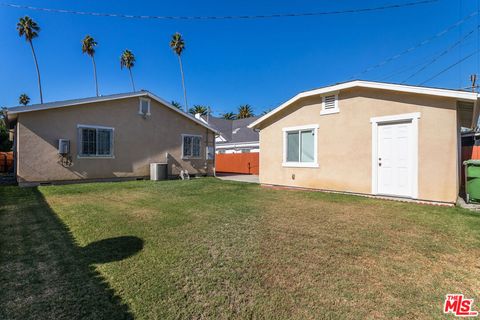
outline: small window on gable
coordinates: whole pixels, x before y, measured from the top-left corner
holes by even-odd
[[[139,113],[141,115],[145,115],[149,116],[151,114],[150,111],[150,99],[142,98],[140,98]]]
[[[337,113],[339,112],[338,101],[338,94],[336,94],[332,95],[324,96],[322,102],[322,109],[320,114],[322,115],[327,114]]]

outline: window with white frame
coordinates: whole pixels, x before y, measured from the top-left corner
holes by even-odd
[[[200,158],[201,150],[201,136],[193,135],[183,135],[182,137],[183,141],[182,142],[183,158]]]
[[[320,114],[322,115],[327,114],[337,113],[339,112],[338,101],[338,94],[334,94],[332,95],[323,96],[322,99],[322,109]]]
[[[207,146],[206,149],[206,156],[207,160],[213,160],[215,157],[215,151],[213,146]]]
[[[308,125],[310,126],[292,127],[283,129],[284,137],[284,158],[283,165],[286,166],[311,167],[318,167],[317,158],[317,133],[318,125]]]
[[[113,150],[114,128],[78,125],[79,151],[79,156],[84,157],[113,157]]]
[[[144,115],[150,115],[150,99],[142,98],[140,98],[139,110],[139,114]]]

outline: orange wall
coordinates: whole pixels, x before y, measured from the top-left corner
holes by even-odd
[[[233,154],[216,154],[216,172],[240,173],[245,174],[252,174],[259,175],[259,153],[237,153]]]
[[[462,149],[462,162],[466,160],[471,160],[469,159],[478,160],[480,159],[480,146],[463,146]]]
[[[13,169],[13,152],[0,152],[0,172],[7,172]]]

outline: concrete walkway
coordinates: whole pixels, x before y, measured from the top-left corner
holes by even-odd
[[[228,181],[234,181],[252,183],[259,183],[259,179],[258,175],[249,175],[243,174],[245,175],[239,174],[216,174],[217,178]]]

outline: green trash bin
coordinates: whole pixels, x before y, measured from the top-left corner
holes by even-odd
[[[480,160],[468,160],[463,162],[465,169],[465,187],[467,202],[469,203],[471,202],[480,203]]]

